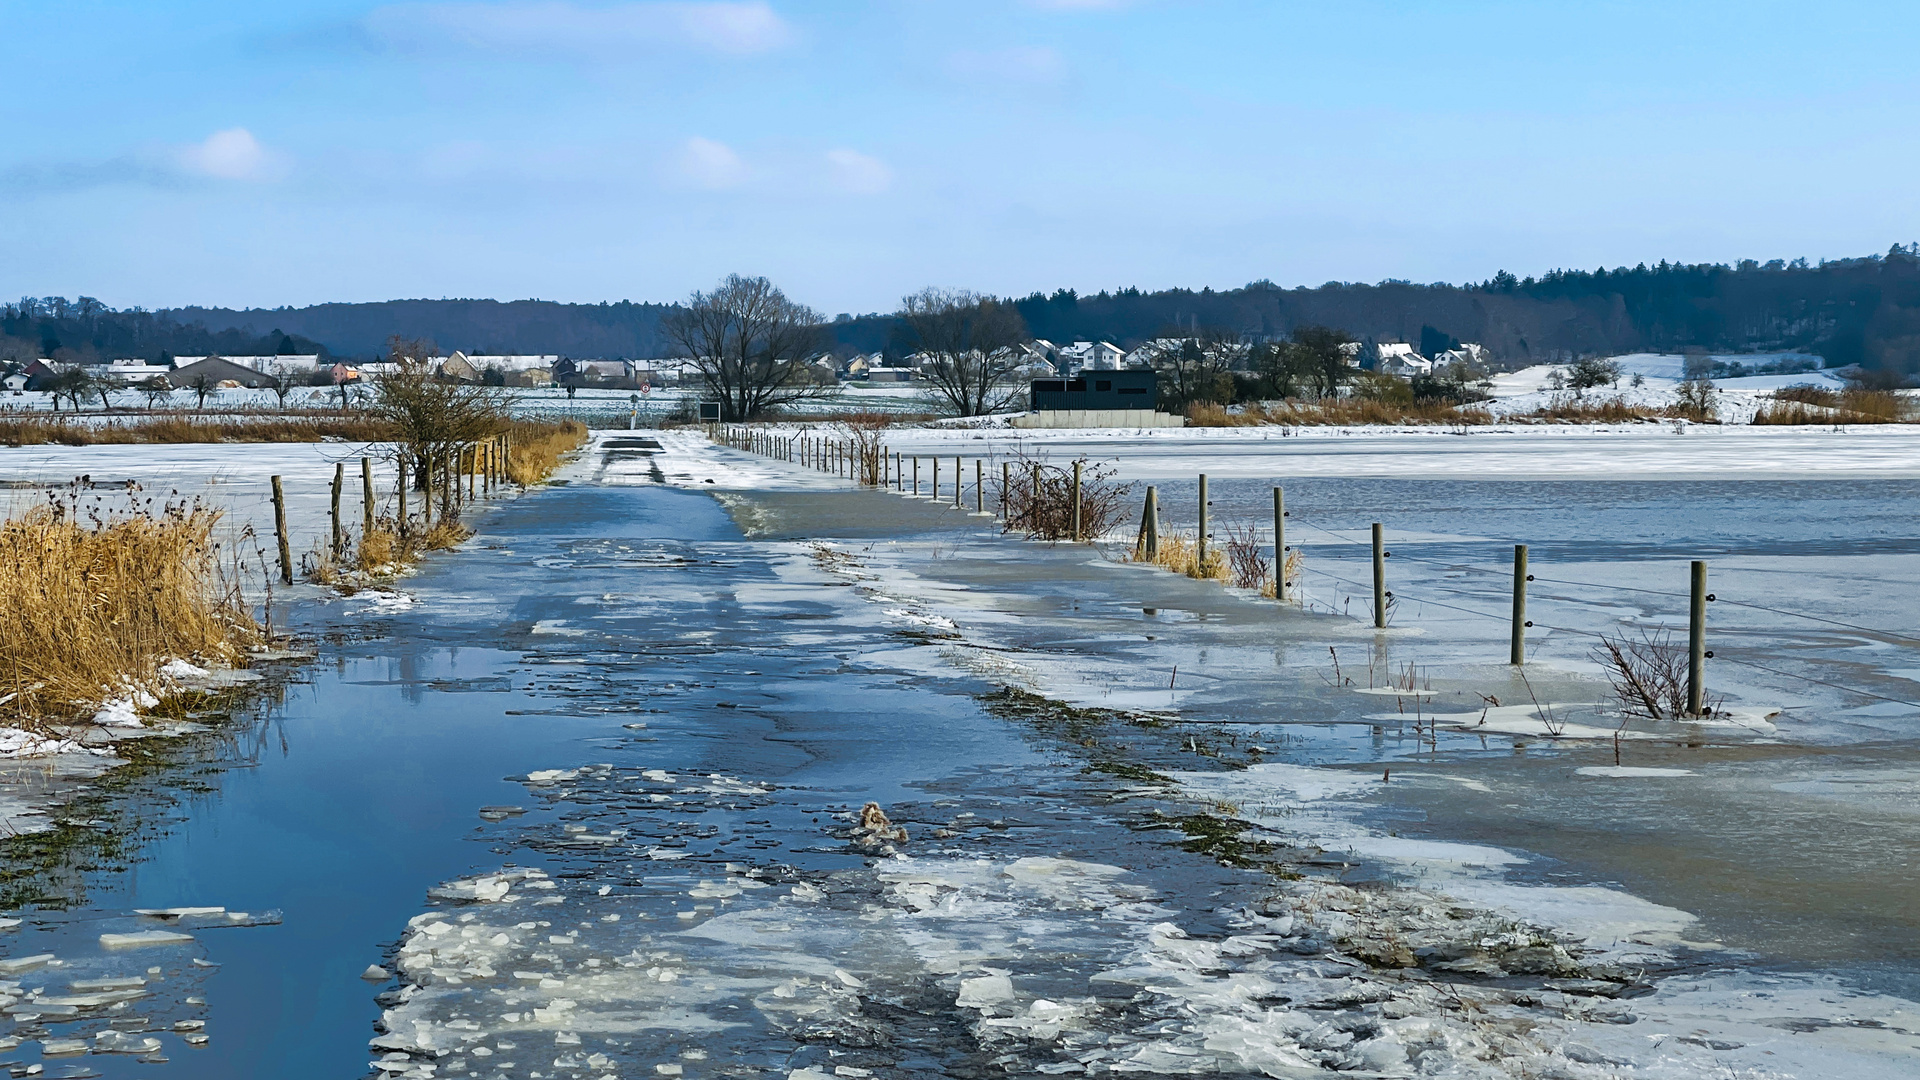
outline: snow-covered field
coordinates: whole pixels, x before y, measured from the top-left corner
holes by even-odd
[[[1683,424],[1503,425],[1449,429],[1428,427],[1108,429],[1049,429],[1031,430],[904,427],[889,433],[889,446],[904,454],[980,457],[1040,456],[1063,461],[1082,455],[1114,465],[1120,478],[1147,480],[1207,473],[1211,476],[1282,479],[1289,477],[1565,478],[1569,476],[1665,478],[1743,476],[1906,477],[1920,475],[1920,426],[1884,425],[1763,427]]]
[[[85,476],[92,482],[88,497],[98,496],[109,509],[125,505],[127,481],[138,484],[137,497],[163,503],[170,499],[199,499],[223,510],[223,533],[234,538],[250,527],[260,546],[272,553],[274,523],[271,496],[271,476],[281,475],[286,500],[289,532],[296,557],[330,537],[331,486],[337,464],[345,467],[346,485],[342,501],[346,522],[358,531],[362,489],[360,458],[372,459],[378,511],[392,513],[397,475],[385,445],[341,443],[227,443],[223,444],[148,444],[72,447],[47,445],[0,449],[1,507],[8,516],[45,502],[50,492]]]

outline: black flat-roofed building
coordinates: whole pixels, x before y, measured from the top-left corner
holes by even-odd
[[[1156,373],[1150,370],[1088,370],[1069,378],[1045,378],[1032,380],[1030,392],[1030,409],[1035,412],[1071,410],[1154,410],[1156,405]]]

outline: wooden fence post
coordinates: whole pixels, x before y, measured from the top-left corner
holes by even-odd
[[[281,578],[284,584],[289,586],[293,584],[293,573],[289,539],[287,527],[285,501],[281,477],[276,475],[271,477],[272,500],[274,512]]]
[[[397,504],[397,514],[399,529],[404,534],[410,530],[409,509],[409,472],[408,461],[403,450],[397,461],[398,480],[396,488]]]
[[[336,470],[331,489],[331,552],[337,558],[343,553],[343,532],[341,518],[341,503],[344,478],[344,464],[336,461]]]
[[[371,458],[363,456],[361,460],[361,476],[363,483],[363,532],[361,544],[364,546],[374,530],[375,502]]]
[[[1275,535],[1275,578],[1276,600],[1282,601],[1286,600],[1286,589],[1285,572],[1287,557],[1287,548],[1285,542],[1285,513],[1282,487],[1276,486],[1273,490],[1273,512]]]
[[[1526,619],[1526,584],[1529,578],[1528,569],[1528,545],[1516,544],[1514,550],[1514,571],[1510,657],[1510,664],[1518,666],[1524,664],[1525,627],[1529,624]]]
[[[1373,578],[1374,624],[1376,629],[1383,629],[1387,626],[1386,615],[1386,606],[1387,593],[1385,585],[1383,534],[1382,524],[1375,522],[1371,527],[1373,562]]]
[[[1157,560],[1159,544],[1158,527],[1157,486],[1148,486],[1146,494],[1142,525],[1144,554],[1147,561],[1152,562]]]
[[[1705,710],[1704,672],[1706,605],[1710,598],[1707,592],[1707,562],[1696,560],[1691,563],[1691,583],[1688,672],[1688,715],[1701,716]]]
[[[1010,524],[1009,508],[1010,492],[1010,462],[1003,461],[1002,481],[1000,492],[1000,517],[1003,522]]]
[[[1083,462],[1076,460],[1073,464],[1072,484],[1071,535],[1073,542],[1079,542],[1082,537],[1082,480]]]
[[[976,514],[984,513],[984,462],[980,459],[976,459]]]
[[[1199,573],[1205,574],[1209,520],[1208,479],[1206,474],[1200,474],[1198,480],[1198,533],[1196,551],[1196,564],[1199,568]]]

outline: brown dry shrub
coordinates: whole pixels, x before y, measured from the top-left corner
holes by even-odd
[[[1262,592],[1269,588],[1272,563],[1265,555],[1266,545],[1261,539],[1257,528],[1250,525],[1228,525],[1224,530],[1226,537],[1224,548],[1229,582],[1236,587]]]
[[[1528,414],[1523,418],[1584,423],[1622,423],[1657,419],[1666,414],[1664,409],[1629,404],[1618,397],[1590,399],[1569,395],[1557,398]]]
[[[1081,540],[1097,540],[1114,530],[1128,517],[1127,502],[1133,486],[1112,480],[1113,466],[1106,463],[1090,463],[1084,457],[1064,467],[1051,466],[1034,459],[1023,457],[1012,459],[1008,488],[1000,494],[1007,509],[1002,531],[1020,533],[1032,539],[1059,540],[1072,538],[1073,500],[1073,463],[1081,466]]]
[[[220,512],[195,502],[171,504],[157,511],[110,512],[82,505],[77,497],[34,509],[0,524],[0,664],[0,704],[9,723],[29,728],[76,717],[127,683],[151,684],[159,664],[173,657],[237,664],[262,636],[237,588],[221,571],[219,546],[212,537]]]

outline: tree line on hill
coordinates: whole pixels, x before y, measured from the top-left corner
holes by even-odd
[[[1417,343],[1426,355],[1469,341],[1486,346],[1495,362],[1509,366],[1645,351],[1806,351],[1823,357],[1829,367],[1853,364],[1909,377],[1920,369],[1920,245],[1894,245],[1886,254],[1809,264],[1805,260],[1714,264],[1668,263],[1593,270],[1559,270],[1523,279],[1503,270],[1478,284],[1339,283],[1287,289],[1264,280],[1236,289],[1121,290],[1082,295],[1069,288],[999,301],[1018,314],[1028,334],[1058,343],[1104,339],[1125,347],[1168,335],[1228,334],[1250,343],[1287,342],[1302,327],[1331,327],[1362,341]],[[0,361],[36,356],[106,357],[313,352],[344,358],[376,358],[394,333],[472,352],[642,358],[673,355],[679,344],[665,321],[687,305],[647,303],[565,304],[547,301],[413,300],[271,309],[113,310],[93,299],[31,299],[0,306]],[[893,359],[911,354],[920,335],[908,317],[899,311],[824,320],[819,342],[841,354],[881,352]]]

